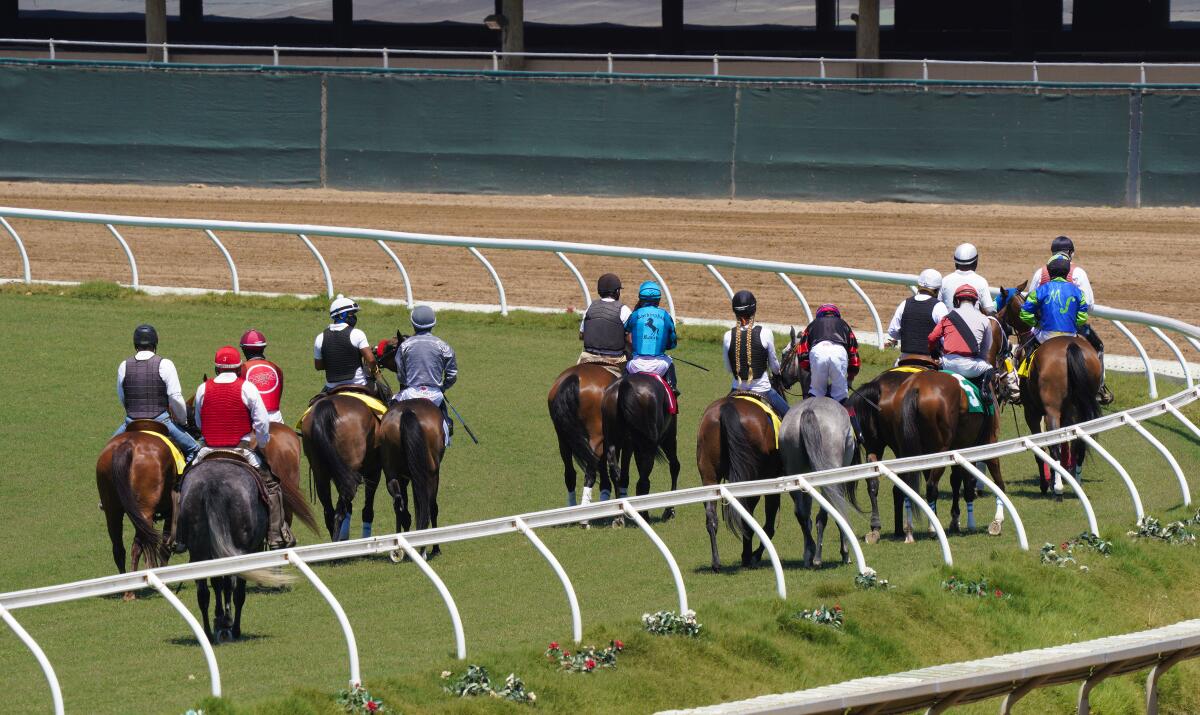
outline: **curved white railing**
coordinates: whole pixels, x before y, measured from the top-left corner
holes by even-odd
[[[1191,502],[1189,485],[1176,459],[1140,422],[1168,414],[1200,437],[1200,429],[1179,410],[1200,398],[1200,386],[1191,386],[1175,395],[1070,427],[993,444],[930,455],[896,459],[762,481],[715,485],[620,499],[423,530],[166,567],[46,587],[0,594],[0,615],[30,649],[44,670],[57,713],[63,712],[60,685],[49,660],[11,614],[17,609],[107,595],[148,587],[170,595],[168,584],[271,567],[296,566],[330,605],[342,629],[349,654],[349,682],[360,683],[357,643],[345,611],[308,565],[318,562],[402,551],[412,559],[441,595],[450,617],[458,658],[466,658],[466,641],[459,610],[449,589],[417,551],[421,547],[512,533],[523,534],[559,577],[571,612],[573,638],[578,642],[582,633],[578,599],[569,576],[547,546],[534,534],[535,529],[619,516],[633,520],[662,554],[672,577],[680,610],[688,610],[687,592],[682,572],[671,550],[639,513],[645,510],[804,490],[828,510],[841,527],[852,533],[851,525],[823,500],[819,487],[871,478],[884,478],[903,485],[897,475],[937,467],[960,466],[976,476],[997,498],[1013,519],[1019,548],[1029,550],[1029,541],[1014,502],[973,465],[991,458],[1031,451],[1047,457],[1046,448],[1079,438],[1098,448],[1096,435],[1128,425],[1164,456],[1178,480],[1184,505]],[[0,208],[0,218],[73,221],[104,225],[117,236],[116,225],[216,231],[228,230],[301,236],[321,263],[328,291],[333,292],[328,270],[308,235],[355,238],[384,242],[465,247],[484,262],[497,285],[502,309],[505,305],[500,277],[478,251],[478,247],[552,252],[570,268],[587,297],[586,285],[564,254],[602,255],[642,260],[655,273],[648,259],[705,266],[719,279],[718,266],[776,273],[792,286],[788,273],[848,280],[874,313],[870,298],[854,281],[910,286],[916,276],[695,253],[532,240],[460,237],[338,227],[153,218]],[[1200,329],[1172,318],[1097,306],[1094,314],[1182,333],[1195,348]],[[784,572],[776,549],[751,515],[744,511],[741,515],[766,545],[779,597],[787,596]],[[1132,478],[1109,451],[1097,450],[1118,471],[1131,497],[1135,517],[1143,514],[1140,496]],[[1061,472],[1080,500],[1089,532],[1099,532],[1095,513],[1082,488],[1069,472]],[[213,694],[220,695],[220,675],[214,652],[201,643]],[[952,563],[950,545],[939,523],[934,529],[944,562]],[[858,572],[870,571],[861,548],[851,539]],[[195,620],[174,598],[166,598],[195,630]],[[17,234],[5,220],[2,224],[21,246]]]

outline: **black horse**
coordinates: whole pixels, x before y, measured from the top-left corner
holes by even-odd
[[[677,416],[669,412],[670,397],[665,384],[658,376],[634,373],[624,376],[606,389],[602,401],[604,448],[610,475],[619,475],[616,480],[620,495],[626,494],[628,489],[630,461],[636,457],[639,478],[636,485],[636,495],[648,494],[650,490],[649,479],[655,459],[661,456],[667,460],[671,478],[671,489],[676,490],[680,466],[677,454]],[[663,520],[671,519],[675,513],[671,506],[663,511]]]
[[[235,459],[211,457],[197,465],[187,473],[181,493],[178,526],[178,540],[187,546],[192,562],[235,556],[261,551],[264,546],[267,527],[267,507],[261,498],[256,476],[249,465]],[[213,577],[207,582],[201,579],[196,580],[198,608],[202,612],[205,635],[214,643],[240,638],[246,578],[270,587],[290,583],[290,577],[262,570],[237,575]],[[295,487],[283,482],[284,505],[315,532],[318,526],[303,497]],[[216,605],[212,628],[209,619],[209,582],[216,594]]]

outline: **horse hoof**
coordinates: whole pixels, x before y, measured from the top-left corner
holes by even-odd
[[[711,568],[713,573],[718,575],[721,571],[721,566],[718,564],[713,564]]]
[[[578,526],[582,529],[587,530],[591,528],[590,526],[590,522],[585,521],[581,521]]]
[[[611,523],[611,528],[616,529],[621,529],[625,527],[625,518],[622,516],[618,516],[613,519]]]
[[[669,507],[664,510],[662,516],[662,521],[665,522],[670,520],[675,517],[675,510],[673,507]]]
[[[867,544],[877,544],[880,539],[880,530],[876,529],[873,529],[865,535],[864,540]]]
[[[1063,494],[1060,492],[1056,492],[1055,495],[1055,501],[1058,502],[1062,502],[1063,500]]]
[[[946,531],[951,534],[957,534],[961,531],[957,522],[952,522]],[[931,533],[936,533],[931,527]]]
[[[904,543],[909,544],[914,544],[915,540],[912,533],[905,533]]]
[[[222,629],[217,632],[217,640],[216,638],[218,644],[225,643],[233,641],[233,636],[231,632],[227,629]]]
[[[405,556],[404,552],[400,549],[396,549],[389,552],[388,555],[391,562],[397,564],[402,562],[405,560]]]
[[[122,600],[126,602],[132,602],[137,598],[135,593],[131,591],[123,593]]]
[[[812,564],[812,568],[821,568],[824,562],[820,559],[813,559]]]
[[[1002,524],[999,520],[995,520],[989,525],[988,529],[988,533],[993,536],[999,536],[1002,532]]]

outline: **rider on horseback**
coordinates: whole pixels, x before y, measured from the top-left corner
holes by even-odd
[[[1021,320],[1034,327],[1034,335],[1040,345],[1054,336],[1073,336],[1087,323],[1089,304],[1085,295],[1079,287],[1067,279],[1071,266],[1069,257],[1065,253],[1055,254],[1046,267],[1050,280],[1040,285],[1028,295],[1020,313]]]
[[[992,338],[988,318],[980,312],[977,305],[980,295],[974,286],[967,284],[957,288],[953,296],[955,307],[936,326],[927,338],[929,353],[936,358],[940,355],[942,370],[958,374],[982,387],[985,403],[991,399],[987,377],[993,368],[986,358],[990,351]]]
[[[839,308],[833,304],[824,304],[818,308],[813,321],[805,328],[797,348],[797,355],[802,370],[810,371],[809,396],[827,396],[844,404],[848,396],[848,387],[859,371],[861,365],[856,337],[847,322],[841,317]]]
[[[939,299],[949,310],[955,308],[955,296],[959,288],[965,285],[970,285],[975,289],[981,311],[986,315],[996,314],[996,306],[989,290],[987,280],[975,272],[978,265],[978,252],[974,244],[964,243],[958,246],[954,252],[955,271],[944,277],[939,293]]]
[[[579,339],[585,344],[576,364],[592,363],[601,365],[619,378],[625,367],[626,361],[627,338],[624,326],[632,312],[630,308],[620,303],[620,292],[622,287],[619,277],[611,273],[607,273],[598,278],[597,289],[601,299],[590,304],[580,324]]]
[[[394,401],[422,398],[431,401],[440,408],[443,417],[447,447],[453,432],[453,423],[449,418],[444,393],[456,382],[458,373],[455,353],[448,343],[431,333],[436,323],[436,315],[432,308],[423,305],[415,307],[411,315],[411,322],[416,334],[403,340],[399,345],[395,356],[397,373],[404,388],[394,397]]]
[[[283,372],[277,364],[264,357],[267,341],[263,333],[255,329],[250,329],[241,336],[240,344],[245,360],[238,375],[256,386],[260,392],[271,422],[284,422],[280,409],[284,385]]]
[[[217,351],[214,362],[216,375],[197,388],[194,404],[195,422],[206,442],[197,457],[197,462],[215,450],[231,451],[240,455],[253,467],[259,471],[267,497],[268,517],[267,546],[272,549],[293,547],[296,542],[285,521],[282,490],[277,477],[271,472],[262,453],[270,439],[268,411],[256,386],[240,376],[242,362],[237,350],[230,346],[224,346]],[[253,447],[243,447],[252,436],[255,440]],[[178,543],[176,551],[186,550],[186,546]]]
[[[625,369],[630,373],[652,373],[664,378],[676,395],[680,394],[677,386],[674,363],[665,352],[678,346],[675,324],[670,314],[659,306],[662,294],[660,286],[655,281],[644,281],[639,288],[639,301],[636,308],[625,321],[624,328],[629,335],[632,356]]]
[[[113,435],[122,434],[133,419],[151,419],[161,423],[166,427],[171,439],[189,461],[195,456],[200,447],[194,438],[178,425],[187,425],[187,409],[176,368],[171,361],[156,354],[158,339],[155,327],[144,323],[135,329],[133,338],[135,354],[121,363],[117,371],[117,395],[126,412],[125,420]]]
[[[379,372],[370,344],[362,330],[356,328],[357,314],[360,309],[357,303],[340,294],[330,305],[331,324],[316,337],[314,344],[314,366],[316,370],[325,372],[326,382],[323,392],[327,392],[336,387],[346,385],[364,386],[371,395],[375,393],[374,385]]]
[[[1062,253],[1066,255],[1070,263],[1066,280],[1079,288],[1089,306],[1095,305],[1094,293],[1087,272],[1073,260],[1075,249],[1072,240],[1066,236],[1058,236],[1051,243],[1051,255]],[[1086,339],[1098,353],[1102,367],[1104,363],[1104,345],[1089,322],[1078,329],[1078,334]],[[1027,285],[1031,294],[1040,286],[1053,280],[1045,266],[1041,266],[1035,270]],[[1097,397],[1101,405],[1111,404],[1115,399],[1111,391],[1104,382],[1102,369],[1101,385]]]
[[[738,324],[725,333],[723,343],[723,356],[726,369],[733,376],[731,391],[755,392],[766,400],[781,419],[789,409],[788,401],[773,387],[771,379],[779,374],[780,368],[775,349],[773,334],[769,328],[755,324],[756,300],[751,291],[741,290],[733,295],[732,308]]]
[[[928,336],[937,324],[949,313],[949,309],[936,298],[942,283],[942,276],[937,270],[930,268],[922,271],[918,278],[916,295],[900,303],[888,327],[888,338],[884,347],[892,347],[899,344],[901,354],[897,361],[897,365],[910,362],[927,363],[931,358],[928,345]]]

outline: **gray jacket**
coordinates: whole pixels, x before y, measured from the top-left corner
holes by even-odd
[[[433,387],[444,391],[450,388],[456,381],[458,372],[455,354],[453,350],[446,342],[430,333],[420,333],[404,340],[396,354],[397,372],[403,384],[409,387]]]

